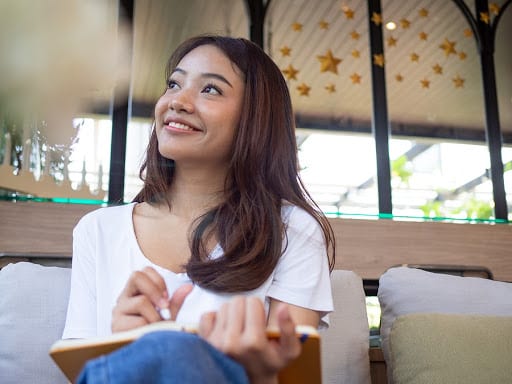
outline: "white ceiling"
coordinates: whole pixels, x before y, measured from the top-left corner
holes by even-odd
[[[443,0],[418,0],[412,1],[382,0],[383,23],[394,21],[398,26],[393,32],[384,28],[385,61],[389,118],[395,124],[415,124],[454,129],[458,127],[484,130],[484,108],[479,56],[474,38],[464,35],[469,26],[459,10],[452,2]],[[367,5],[364,0],[272,0],[265,22],[266,50],[283,70],[292,66],[298,71],[296,78],[288,81],[296,113],[303,115],[339,121],[369,122],[372,112]],[[248,37],[248,18],[243,0],[136,0],[134,20],[134,50],[132,72],[132,94],[134,102],[152,105],[165,87],[164,68],[168,57],[177,44],[189,36],[209,32]],[[502,16],[497,32],[495,60],[502,132],[512,132],[512,54],[507,40],[512,34],[512,6]],[[319,56],[325,56],[330,49],[334,58],[342,60],[336,67],[337,73],[322,71]],[[440,46],[447,41],[454,43],[455,53],[447,54]],[[303,83],[311,88],[308,96],[300,95],[297,87]],[[453,78],[463,79],[463,87],[456,88]],[[329,84],[335,85],[335,92],[330,93],[324,87]],[[290,48],[290,55],[284,56],[281,51],[284,46]],[[303,26],[299,32],[291,27],[296,22]],[[437,63],[443,72],[437,75],[433,68]],[[411,23],[406,29],[400,23],[405,19]],[[429,81],[428,88],[422,88],[422,80]],[[411,54],[419,55],[417,61],[411,61]],[[396,39],[396,45],[390,45],[390,38]],[[397,74],[402,76],[402,82],[396,80]],[[356,50],[360,53],[358,58],[352,54]],[[359,75],[360,83],[353,82]]]

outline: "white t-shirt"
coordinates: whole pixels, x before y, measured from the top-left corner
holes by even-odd
[[[163,276],[170,298],[176,288],[191,281],[185,273],[175,273],[152,263],[142,252],[135,236],[132,216],[135,203],[125,205],[98,209],[84,216],[73,230],[73,262],[70,295],[66,322],[62,338],[86,338],[111,334],[111,321],[112,311],[120,294],[132,272],[151,265]],[[297,207],[288,205],[282,208],[282,216],[286,226],[287,239],[284,251],[275,269],[266,281],[257,289],[242,294],[256,296],[262,300],[268,313],[269,299],[273,298],[291,304],[321,312],[322,316],[321,326],[326,326],[328,322],[327,315],[333,308],[329,274],[324,237],[319,225],[307,212]],[[212,292],[195,285],[192,291],[185,300],[176,321],[188,324],[197,324],[202,313],[219,309],[222,304],[230,299],[234,294]],[[214,258],[222,255],[223,249],[218,245],[209,256]]]

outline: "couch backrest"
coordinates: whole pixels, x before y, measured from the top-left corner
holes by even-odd
[[[334,270],[331,275],[334,305],[335,311],[330,314],[330,327],[322,332],[322,367],[324,384],[344,383],[357,384],[370,384],[369,347],[369,328],[366,310],[365,294],[361,278],[352,271],[340,270]]]
[[[66,314],[71,270],[67,268],[48,267],[26,262],[12,263],[0,270],[0,331],[0,384],[26,383],[51,384],[67,383],[66,379],[48,355],[49,347],[61,337]],[[351,271],[335,270],[331,276],[334,300],[335,312],[330,315],[330,328],[322,331],[322,360],[323,382],[327,384],[339,383],[366,384],[370,383],[368,351],[368,323],[366,315],[365,297],[361,278]]]
[[[12,263],[0,269],[0,384],[22,384],[26,383],[51,384],[68,383],[66,379],[50,358],[48,351],[53,342],[61,337],[65,319],[69,293],[70,275],[70,268],[48,267],[26,262]]]

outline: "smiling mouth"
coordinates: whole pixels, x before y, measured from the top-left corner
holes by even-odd
[[[170,122],[165,125],[169,128],[173,130],[186,131],[198,131],[198,130],[188,125],[182,123],[174,122]]]

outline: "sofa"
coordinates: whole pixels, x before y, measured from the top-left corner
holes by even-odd
[[[67,383],[66,379],[48,355],[48,351],[52,343],[60,338],[65,319],[70,279],[70,268],[45,266],[27,262],[10,263],[0,270],[0,330],[0,384],[20,384],[27,383],[50,384]],[[362,279],[352,271],[336,270],[331,275],[334,298],[335,311],[330,317],[330,328],[322,331],[322,367],[323,383],[330,384],[339,383],[370,384],[370,371],[368,355],[368,337],[369,333]]]

